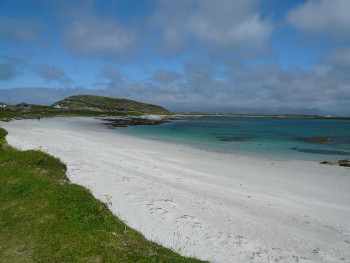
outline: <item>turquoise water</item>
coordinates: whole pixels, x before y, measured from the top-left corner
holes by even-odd
[[[320,161],[325,160],[337,160],[350,158],[350,120],[332,119],[291,119],[269,118],[248,118],[226,117],[211,117],[209,116],[195,119],[172,121],[161,125],[151,126],[135,126],[124,128],[119,128],[118,131],[142,137],[184,144],[209,150],[223,152],[229,152],[252,155],[262,155],[277,158],[286,158],[314,160]],[[328,138],[328,142],[311,142],[305,138],[322,138]]]

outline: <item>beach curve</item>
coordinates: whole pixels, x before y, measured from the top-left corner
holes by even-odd
[[[285,161],[230,154],[210,152],[184,146],[133,137],[110,130],[100,125],[100,119],[82,118],[58,118],[38,120],[20,120],[0,124],[10,132],[6,139],[12,146],[22,149],[41,149],[61,159],[68,167],[67,175],[72,182],[86,187],[99,199],[110,204],[110,210],[130,226],[140,231],[148,238],[180,252],[181,254],[217,262],[305,262],[350,262],[350,207],[348,203],[350,195],[350,177],[348,168],[324,166],[313,162],[301,161]]]

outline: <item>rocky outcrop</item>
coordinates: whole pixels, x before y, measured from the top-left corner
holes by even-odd
[[[320,162],[321,164],[336,165],[347,167],[350,167],[350,159],[344,159],[346,160],[332,161],[326,161]]]
[[[319,143],[324,143],[332,141],[329,138],[325,137],[308,137],[307,138],[303,138],[301,139],[308,142]]]
[[[219,137],[218,139],[219,141],[228,142],[239,142],[248,140],[248,137],[240,136],[234,136],[232,137]]]
[[[141,125],[158,125],[166,122],[169,120],[163,119],[155,119],[136,117],[126,117],[122,118],[105,118],[101,120],[106,122],[103,124],[111,128],[120,127],[134,126]]]

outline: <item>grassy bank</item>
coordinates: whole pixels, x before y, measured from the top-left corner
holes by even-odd
[[[41,151],[19,151],[9,147],[2,149],[0,148],[0,262],[203,262],[198,260],[183,257],[168,249],[147,240],[138,232],[128,227],[108,210],[107,205],[97,200],[84,188],[78,185],[70,184],[65,174],[66,168],[59,160]],[[7,132],[0,128],[0,140],[4,141]]]

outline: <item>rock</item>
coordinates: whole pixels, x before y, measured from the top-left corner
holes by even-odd
[[[228,142],[237,141],[235,142],[246,141],[247,139],[247,137],[239,136],[235,137],[222,137],[218,139],[221,141]]]
[[[310,137],[308,138],[303,138],[301,139],[308,142],[319,143],[323,143],[331,141],[329,138],[323,137]]]
[[[298,149],[299,152],[311,153],[316,154],[335,155],[340,155],[349,156],[350,154],[350,152],[347,152],[338,150],[334,150],[316,149],[309,149],[301,148],[303,149]]]
[[[344,159],[346,160],[332,161],[326,161],[320,162],[320,164],[335,165],[343,166],[346,167],[350,167],[350,159]]]
[[[337,161],[324,161],[319,163],[322,164],[335,165],[339,165],[339,162]]]
[[[221,140],[219,141],[230,142],[235,140],[232,138],[222,138],[218,140]]]
[[[347,159],[343,160],[339,160],[338,162],[340,166],[350,167],[350,159]]]
[[[158,120],[152,119],[143,118],[135,117],[127,117],[123,118],[111,118],[101,119],[108,122],[104,124],[110,127],[125,127],[129,126],[146,125],[158,125],[163,123],[167,121],[163,119]]]

